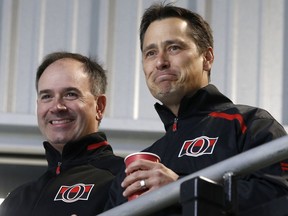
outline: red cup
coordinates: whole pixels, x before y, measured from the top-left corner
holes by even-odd
[[[143,159],[148,160],[154,162],[159,162],[161,161],[159,156],[153,153],[147,152],[135,152],[137,153],[128,154],[130,155],[126,156],[124,160],[126,167],[130,164],[136,160]],[[142,193],[146,191],[147,190],[141,190],[128,197],[128,201],[134,200],[135,199],[139,197]]]

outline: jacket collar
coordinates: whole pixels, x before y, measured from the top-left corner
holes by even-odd
[[[96,154],[100,156],[99,152],[105,149],[106,151],[106,149],[112,152],[112,148],[111,147],[108,143],[105,134],[101,132],[97,132],[92,134],[87,135],[76,141],[69,142],[64,146],[62,154],[59,153],[49,142],[45,141],[43,143],[46,153],[46,158],[48,162],[48,166],[51,167],[56,167],[58,162],[76,161],[80,162],[81,161],[86,160]]]
[[[164,105],[157,103],[154,105],[157,112],[161,120],[164,124],[166,130],[171,126],[176,118],[181,119],[186,118],[193,115],[203,115],[211,112],[216,110],[223,109],[223,107],[229,107],[232,103],[230,99],[229,99],[221,93],[219,91],[214,85],[210,84],[198,90],[194,95],[190,96],[186,96],[182,98],[179,109],[178,116],[176,116]]]

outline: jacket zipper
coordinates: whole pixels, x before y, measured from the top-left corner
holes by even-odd
[[[59,175],[61,171],[61,164],[63,163],[59,162],[58,163],[58,164],[56,168],[56,175]]]
[[[172,131],[173,129],[173,132],[177,131],[178,118],[174,118],[173,127]]]

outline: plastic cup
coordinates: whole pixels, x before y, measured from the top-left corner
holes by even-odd
[[[130,164],[136,160],[143,159],[155,162],[160,162],[160,157],[157,155],[153,153],[147,152],[135,152],[137,153],[128,154],[130,155],[126,156],[124,160],[125,162],[126,167],[130,165]]]
[[[153,153],[147,152],[135,152],[137,153],[128,154],[130,155],[126,156],[124,160],[126,167],[130,164],[136,160],[143,159],[148,160],[154,162],[160,162],[161,160],[159,156]],[[134,200],[135,199],[139,197],[142,193],[146,191],[144,188],[143,190],[139,191],[128,197],[128,201]]]

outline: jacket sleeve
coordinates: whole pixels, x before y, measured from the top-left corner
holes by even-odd
[[[109,192],[109,197],[104,209],[106,211],[119,205],[127,201],[127,200],[122,194],[124,190],[121,186],[121,184],[124,179],[126,174],[125,175],[124,169],[125,171],[125,167],[124,165],[120,171],[119,171],[117,175],[114,179],[111,185]]]
[[[0,206],[0,216],[3,216],[8,215],[7,210],[7,209],[9,205],[9,201],[8,200],[9,198],[8,197],[6,198],[5,199]]]
[[[287,181],[285,177],[287,174],[287,170],[285,169],[285,165],[288,165],[288,159],[271,165],[249,175],[245,176],[238,180],[238,185],[237,189],[238,195],[239,210],[243,211],[256,206],[288,194],[288,190]],[[249,122],[248,119],[247,130],[242,141],[242,151],[245,151],[273,140],[287,135],[285,129],[268,113],[263,112],[260,117]]]
[[[24,189],[26,185],[24,185],[17,188],[10,193],[9,193],[0,206],[0,216],[12,216],[17,215],[17,209],[19,206],[20,200],[24,197],[23,194],[23,189]],[[23,210],[24,211],[27,209]],[[27,200],[27,197],[26,198]]]

